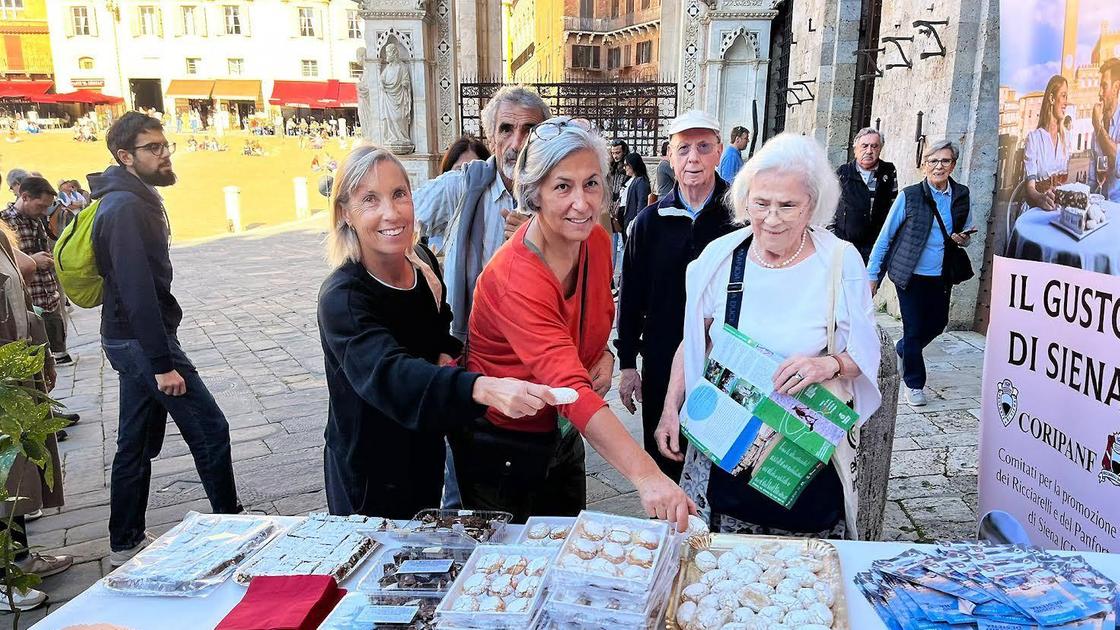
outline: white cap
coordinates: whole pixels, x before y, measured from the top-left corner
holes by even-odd
[[[719,122],[711,115],[700,110],[691,110],[679,115],[670,122],[666,132],[670,137],[675,134],[691,129],[706,129],[714,131],[718,135],[720,132]]]

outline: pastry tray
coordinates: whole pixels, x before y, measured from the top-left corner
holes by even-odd
[[[741,545],[761,547],[770,543],[777,543],[780,548],[793,548],[803,552],[815,553],[824,563],[825,567],[820,575],[831,583],[833,598],[832,612],[834,620],[832,630],[851,630],[844,593],[844,581],[838,552],[834,546],[821,539],[727,534],[708,534],[691,537],[683,545],[678,574],[671,593],[665,616],[665,627],[669,630],[683,630],[676,620],[682,590],[688,585],[699,581],[702,571],[692,562],[697,553],[706,550],[719,554]]]
[[[538,616],[549,581],[550,573],[553,569],[552,562],[555,558],[557,550],[553,547],[513,545],[478,545],[436,611],[436,617],[440,627],[495,628],[514,630],[534,627],[534,619]],[[464,582],[474,574],[481,559],[494,553],[502,557],[521,556],[529,560],[543,558],[548,561],[540,578],[539,585],[532,595],[532,601],[529,610],[520,613],[506,612],[457,611],[453,609],[454,602],[463,595]]]
[[[348,593],[337,605],[319,627],[320,630],[366,630],[375,629],[414,630],[429,630],[436,627],[434,619],[434,612],[441,599],[440,594],[392,594]],[[426,608],[430,613],[426,621],[422,613]]]
[[[487,543],[498,539],[506,525],[511,522],[513,517],[511,513],[498,511],[444,509],[425,509],[416,514],[399,533],[406,536],[415,533],[431,535],[447,535],[450,543],[460,536],[466,536],[479,543]],[[462,526],[462,520],[475,519],[486,523],[485,529]],[[425,522],[431,519],[455,522],[451,527],[442,527],[432,522]]]
[[[1112,220],[1107,220],[1093,228],[1093,229],[1078,233],[1061,223],[1059,218],[1057,217],[1051,219],[1051,224],[1069,235],[1076,240],[1080,241],[1104,227],[1110,224]]]
[[[534,526],[545,524],[551,528],[564,527],[569,535],[574,528],[576,519],[572,517],[559,517],[531,516],[527,520],[514,544],[558,548],[563,545],[567,537],[556,539],[552,538],[538,539],[530,538],[530,532]]]
[[[339,584],[348,576],[366,559],[376,546],[373,540],[361,531],[368,528],[375,529],[384,524],[384,519],[359,516],[336,516],[318,513],[310,515],[253,556],[236,571],[233,579],[238,583],[247,586],[254,577],[265,575],[331,575]]]
[[[585,586],[641,594],[648,594],[651,589],[661,561],[672,538],[669,527],[665,522],[586,511],[582,511],[564,545],[560,548],[553,571],[553,586],[567,588]],[[653,553],[652,564],[640,579],[606,575],[597,572],[571,568],[566,566],[564,560],[567,555],[575,556],[575,542],[581,539],[579,532],[588,523],[597,523],[609,528],[613,526],[623,526],[632,530],[650,532],[657,536],[658,544]]]

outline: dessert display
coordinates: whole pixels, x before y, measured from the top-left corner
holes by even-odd
[[[336,516],[320,513],[312,513],[303,521],[275,540],[238,569],[234,576],[235,581],[246,586],[253,577],[261,575],[329,575],[341,582],[367,557],[374,547],[374,542],[357,528],[377,529],[383,523],[383,519],[364,517],[360,515]]]
[[[474,552],[435,613],[441,626],[455,626],[521,629],[528,627],[538,609],[555,550],[537,546],[501,545],[479,545]]]
[[[204,514],[189,512],[182,522],[127,563],[103,579],[107,588],[133,595],[182,596],[198,596],[225,581],[239,563],[261,548],[281,529],[272,522],[249,516]]]
[[[517,543],[523,545],[558,547],[564,544],[575,523],[575,518],[553,517],[530,517],[526,522]]]
[[[418,533],[439,534],[444,533],[456,536],[466,536],[477,542],[483,543],[491,541],[512,519],[512,514],[507,512],[489,511],[453,510],[428,509],[419,512],[405,528],[407,532]]]
[[[1077,238],[1081,238],[1107,223],[1107,219],[1102,208],[1098,195],[1091,195],[1089,187],[1085,184],[1080,183],[1064,184],[1054,189],[1055,202],[1058,207],[1058,216],[1052,223]]]
[[[399,595],[356,593],[350,593],[344,597],[320,626],[320,630],[366,630],[375,629],[412,630],[430,630],[436,627],[434,617],[441,598],[439,595],[423,595],[419,594]]]
[[[656,565],[669,536],[668,524],[661,522],[602,514],[584,511],[578,517],[557,558],[556,580],[567,587],[584,585],[635,593],[648,593],[654,580]]]
[[[359,586],[359,590],[385,593],[404,592],[446,592],[459,575],[472,551],[472,547],[440,545],[406,545],[386,548],[377,559],[375,567]]]
[[[714,534],[692,539],[675,590],[667,621],[670,627],[685,630],[707,630],[727,627],[744,628],[762,628],[785,627],[813,630],[848,627],[843,595],[838,555],[835,548],[822,541]]]

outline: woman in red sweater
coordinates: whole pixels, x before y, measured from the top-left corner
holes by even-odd
[[[477,280],[469,329],[467,362],[468,370],[574,389],[577,399],[515,422],[492,408],[470,428],[450,436],[464,508],[509,510],[519,522],[531,515],[576,515],[586,504],[583,437],[637,488],[647,514],[687,527],[687,515],[697,509],[675,482],[665,476],[604,402],[614,361],[606,348],[615,312],[611,292],[611,240],[597,220],[610,194],[604,178],[608,159],[605,144],[585,120],[557,117],[536,126],[519,157],[513,190],[521,210],[533,216],[497,251]],[[605,383],[595,392],[592,379]]]

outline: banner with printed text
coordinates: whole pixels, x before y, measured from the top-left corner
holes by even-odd
[[[981,515],[995,509],[1009,512],[1023,524],[1035,545],[1058,549],[1120,552],[1120,426],[1120,277],[1052,264],[996,257],[993,268],[992,309],[985,354],[979,475]]]

